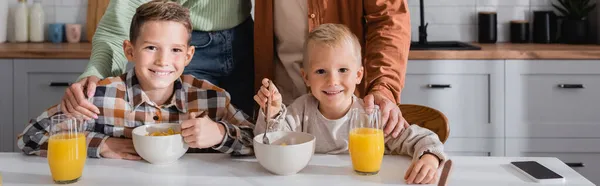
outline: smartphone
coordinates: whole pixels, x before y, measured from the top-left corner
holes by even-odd
[[[535,161],[517,161],[515,162],[511,162],[512,165],[518,170],[533,180],[540,183],[561,183],[565,181],[564,177],[551,170]]]

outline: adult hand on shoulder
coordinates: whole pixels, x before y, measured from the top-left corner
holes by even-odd
[[[63,113],[73,115],[82,116],[87,120],[91,120],[91,118],[97,119],[100,112],[98,108],[86,99],[94,95],[96,89],[96,85],[100,78],[93,76],[88,77],[84,78],[70,86],[65,91],[65,93],[61,101],[60,108]],[[84,90],[86,91],[86,95],[84,95]]]
[[[371,112],[372,109],[374,109],[374,105],[378,105],[381,113],[381,123],[385,126],[384,131],[385,135],[387,136],[391,134],[395,138],[399,136],[399,135],[404,129],[409,127],[409,125],[403,117],[401,112],[398,106],[392,101],[383,95],[377,92],[372,92],[363,98],[365,110],[367,110],[367,112]]]

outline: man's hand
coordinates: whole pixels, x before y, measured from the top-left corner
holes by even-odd
[[[196,113],[191,113],[189,119],[181,123],[181,127],[182,131],[181,134],[189,147],[194,148],[205,148],[214,146],[221,143],[224,137],[226,130],[224,125],[217,123],[212,120],[206,115],[203,117],[196,118]]]
[[[397,138],[404,128],[408,128],[410,126],[403,117],[401,112],[398,106],[392,101],[388,99],[388,98],[377,92],[372,92],[363,98],[364,102],[365,110],[370,113],[374,109],[374,105],[378,105],[380,109],[381,115],[381,123],[385,125],[384,132],[386,136],[392,134],[393,138]]]
[[[110,137],[105,140],[105,141],[100,148],[100,155],[105,158],[117,159],[134,160],[141,160],[141,158],[137,153],[134,148],[133,143],[131,139],[117,138]]]
[[[61,101],[60,108],[63,113],[72,115],[81,116],[87,120],[91,120],[91,118],[97,119],[100,112],[98,108],[86,99],[94,95],[97,83],[100,79],[95,76],[91,76],[84,78],[68,87]],[[85,88],[87,97],[84,94],[84,90]]]
[[[439,165],[439,159],[435,155],[429,154],[425,154],[417,161],[413,162],[406,172],[404,178],[407,184],[434,184],[436,181],[437,172]]]

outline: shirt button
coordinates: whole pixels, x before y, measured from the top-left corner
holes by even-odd
[[[309,17],[311,18],[315,18],[317,16],[314,14],[310,14]]]
[[[154,120],[158,120],[160,118],[158,116],[154,116],[153,118]]]

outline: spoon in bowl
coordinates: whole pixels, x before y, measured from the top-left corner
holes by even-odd
[[[269,85],[267,89],[269,92],[269,96],[267,96],[267,103],[265,107],[265,123],[266,127],[265,132],[263,135],[263,143],[266,144],[270,144],[270,142],[267,136],[267,133],[269,129],[270,113],[270,106],[272,103],[272,83],[270,80],[268,81]]]

